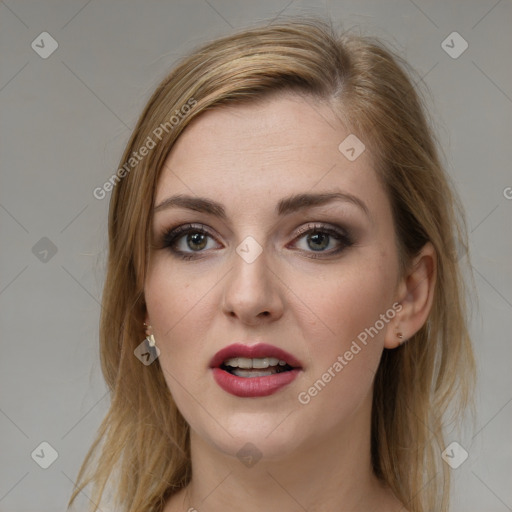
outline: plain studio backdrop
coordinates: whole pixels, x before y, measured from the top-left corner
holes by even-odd
[[[81,463],[106,412],[109,399],[99,370],[98,325],[106,251],[107,210],[110,193],[100,200],[92,194],[116,171],[123,149],[141,111],[153,89],[179,58],[200,43],[262,20],[272,21],[280,16],[312,13],[328,16],[346,28],[358,26],[362,32],[380,37],[411,64],[430,91],[429,106],[448,167],[467,211],[471,253],[479,302],[471,323],[479,372],[476,427],[448,435],[447,444],[456,441],[468,452],[468,459],[454,470],[453,512],[504,512],[512,510],[511,462],[512,386],[511,360],[512,254],[510,223],[512,211],[511,137],[512,79],[510,52],[512,48],[512,6],[509,0],[435,1],[405,0],[269,1],[189,0],[185,1],[101,0],[46,1],[0,0],[1,45],[0,78],[1,125],[0,142],[2,172],[0,194],[1,249],[0,296],[0,512],[49,512],[64,510]]]

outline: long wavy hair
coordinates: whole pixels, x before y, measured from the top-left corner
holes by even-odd
[[[161,510],[166,500],[191,480],[191,467],[188,425],[177,408],[164,379],[158,360],[146,367],[133,353],[145,336],[143,324],[146,312],[143,291],[150,246],[150,229],[156,186],[165,160],[183,129],[203,112],[221,106],[253,102],[268,98],[274,91],[295,92],[319,102],[327,102],[353,132],[366,142],[391,202],[402,271],[428,240],[437,251],[437,278],[432,309],[423,328],[397,350],[384,350],[374,382],[371,434],[372,470],[411,512],[448,511],[450,471],[441,456],[447,412],[459,423],[471,400],[475,374],[475,364],[467,324],[467,291],[459,265],[467,259],[467,238],[463,210],[440,160],[440,149],[427,116],[426,102],[404,61],[379,40],[334,28],[332,23],[315,17],[303,17],[251,28],[205,44],[180,61],[156,89],[142,113],[128,143],[113,181],[108,223],[109,251],[100,325],[100,352],[102,372],[110,391],[112,404],[79,471],[77,484],[68,504],[70,508],[79,493],[92,483],[91,510],[96,511],[108,489],[112,492],[116,512],[153,512]]]

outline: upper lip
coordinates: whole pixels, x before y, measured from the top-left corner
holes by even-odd
[[[253,358],[273,357],[282,360],[286,361],[287,364],[295,368],[301,368],[302,365],[298,359],[284,350],[269,344],[260,343],[252,345],[248,345],[241,343],[234,343],[218,351],[213,357],[210,362],[210,368],[218,368],[228,359],[236,357]]]

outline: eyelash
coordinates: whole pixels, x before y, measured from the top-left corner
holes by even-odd
[[[176,249],[177,242],[186,235],[190,233],[199,233],[215,239],[211,233],[201,225],[187,224],[166,230],[162,237],[162,248],[169,248],[172,254],[181,259],[186,260],[190,260],[198,258],[198,254],[204,251],[184,252]],[[315,251],[321,254],[326,254],[330,256],[341,253],[345,249],[353,245],[351,237],[343,230],[337,229],[321,224],[310,223],[299,230],[294,240],[295,241],[311,233],[318,234],[316,233],[326,234],[341,243],[342,247],[328,252],[320,251]],[[311,252],[310,258],[317,259],[323,258],[326,256],[321,256],[312,251],[304,251]]]

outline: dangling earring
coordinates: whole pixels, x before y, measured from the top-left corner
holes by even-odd
[[[149,332],[152,327],[144,322],[144,324],[147,328],[146,329],[146,336],[147,334],[146,340],[147,340],[150,347],[155,347],[156,345],[156,341],[153,334],[150,334]]]
[[[152,334],[148,336],[147,335],[146,339],[151,347],[155,347],[156,346],[156,342],[153,334]]]

